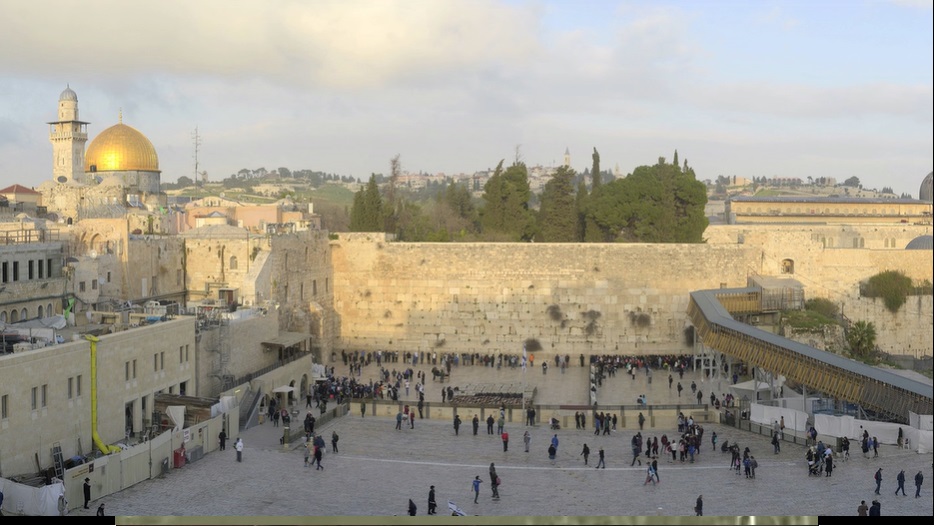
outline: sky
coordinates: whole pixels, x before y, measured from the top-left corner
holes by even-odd
[[[889,187],[917,198],[921,181],[934,167],[934,11],[929,0],[748,1],[354,0],[147,0],[31,1],[0,0],[0,185],[37,186],[52,177],[52,153],[46,122],[55,120],[58,96],[68,84],[78,95],[80,118],[88,122],[90,140],[119,119],[146,134],[158,152],[163,182],[195,175],[194,132],[200,134],[199,168],[218,181],[244,168],[310,169],[367,179],[371,173],[388,173],[390,159],[399,153],[404,172],[470,173],[513,161],[517,150],[528,165],[558,166],[567,147],[575,170],[590,168],[593,147],[600,153],[602,168],[627,173],[679,151],[701,179],[732,176],[859,178],[865,188]]]

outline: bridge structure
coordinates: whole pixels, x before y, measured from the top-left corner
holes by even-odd
[[[689,294],[688,315],[697,332],[697,339],[710,348],[759,368],[840,400],[857,404],[866,412],[888,421],[908,423],[912,412],[925,415],[933,415],[933,387],[833,353],[820,350],[757,328],[735,319],[763,312],[761,290],[756,287],[746,287],[696,291]]]

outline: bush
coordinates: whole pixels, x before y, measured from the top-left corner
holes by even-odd
[[[534,352],[543,350],[541,343],[536,338],[530,338],[524,341],[525,348],[527,352]]]
[[[893,313],[897,312],[905,302],[908,296],[914,292],[913,282],[909,277],[898,271],[886,271],[871,277],[866,284],[862,295],[867,297],[878,298],[883,298],[886,308]]]
[[[836,319],[839,315],[839,307],[833,302],[827,299],[821,298],[814,298],[807,301],[804,306],[805,310],[812,311],[822,315],[830,319]]]

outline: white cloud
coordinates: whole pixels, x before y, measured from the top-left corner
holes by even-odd
[[[1,65],[9,74],[46,75],[51,72],[117,79],[162,72],[198,76],[230,78],[256,77],[282,83],[350,89],[379,86],[413,76],[454,74],[488,65],[511,67],[526,59],[537,48],[532,26],[517,23],[533,14],[529,9],[502,5],[492,0],[324,1],[273,0],[261,2],[234,2],[219,0],[143,2],[103,0],[91,3],[37,1],[6,3],[0,25]]]

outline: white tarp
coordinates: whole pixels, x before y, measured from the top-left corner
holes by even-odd
[[[934,447],[934,436],[933,431],[919,430],[908,425],[884,422],[859,420],[851,416],[836,416],[824,414],[814,414],[815,426],[819,434],[834,437],[847,437],[852,440],[859,440],[862,436],[864,431],[868,431],[870,437],[876,437],[880,445],[897,445],[898,429],[901,428],[904,437],[910,441],[910,449],[921,453],[932,452]]]
[[[2,510],[9,514],[20,514],[30,516],[59,516],[58,501],[59,496],[64,494],[65,490],[64,484],[60,481],[38,488],[14,482],[0,477],[0,487],[4,495]]]
[[[765,400],[770,399],[771,389],[770,384],[763,382],[757,382],[757,390],[759,397],[755,398],[756,384],[756,380],[750,380],[729,386],[729,389],[736,393],[740,399],[743,395],[747,395],[750,401],[755,401],[760,399]]]
[[[785,430],[789,434],[791,430],[804,431],[807,429],[807,425],[808,413],[791,408],[783,408],[767,405],[752,403],[751,408],[750,417],[751,421],[765,425],[772,426],[776,420],[779,424],[783,415],[784,420]]]
[[[222,396],[219,401],[219,403],[217,403],[211,407],[211,416],[212,418],[223,413],[227,413],[238,407],[237,398],[234,396]]]
[[[166,406],[166,412],[170,419],[173,423],[173,431],[177,431],[181,429],[184,425],[185,412],[186,406]]]

